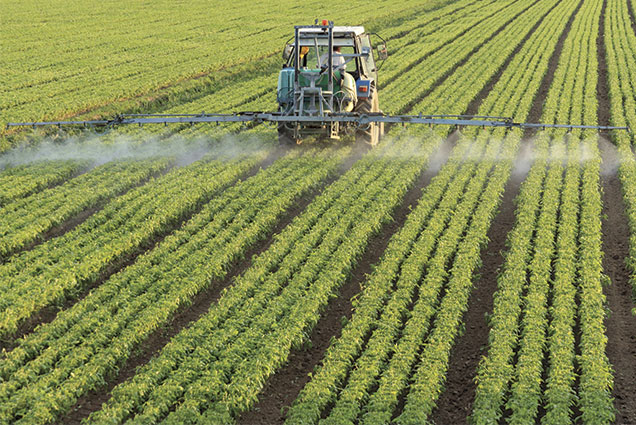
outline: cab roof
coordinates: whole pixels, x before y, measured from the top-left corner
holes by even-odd
[[[348,36],[352,34],[358,36],[364,33],[365,31],[363,26],[334,26],[333,29],[334,37],[343,36]],[[299,31],[301,35],[304,34],[311,34],[322,33],[325,31],[321,28],[301,28]]]

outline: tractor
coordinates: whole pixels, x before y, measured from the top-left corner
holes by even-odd
[[[358,116],[380,114],[379,96],[377,88],[379,67],[377,61],[384,62],[388,57],[386,44],[382,38],[374,34],[366,33],[363,26],[334,26],[332,21],[324,21],[319,25],[295,26],[295,36],[286,43],[283,52],[284,63],[278,77],[277,99],[280,113],[287,116],[299,116],[324,117],[336,114],[348,114]],[[312,135],[322,138],[339,139],[343,133],[354,134],[357,142],[362,142],[373,146],[377,144],[384,132],[384,122],[371,122],[365,125],[354,122],[324,121],[310,122],[288,122],[278,123],[278,136],[280,144],[285,145],[300,143],[305,136]],[[377,36],[382,42],[375,50],[372,44],[371,35]]]

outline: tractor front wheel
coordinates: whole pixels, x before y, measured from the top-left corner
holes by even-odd
[[[378,143],[383,133],[384,128],[383,123],[372,122],[367,128],[361,128],[356,131],[356,143],[364,143],[371,146],[376,146]],[[378,94],[374,90],[369,98],[359,98],[355,110],[360,115],[380,112],[379,105]]]

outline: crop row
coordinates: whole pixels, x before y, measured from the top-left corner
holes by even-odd
[[[178,309],[190,303],[194,296],[220,280],[228,273],[229,266],[242,257],[248,248],[268,234],[281,216],[300,195],[305,194],[334,172],[345,152],[333,152],[326,155],[322,154],[289,157],[278,160],[264,171],[226,190],[210,202],[178,231],[167,237],[153,250],[143,255],[132,265],[110,278],[80,302],[59,314],[53,322],[42,326],[19,342],[17,347],[5,355],[0,368],[2,379],[0,386],[0,422],[49,423],[69,409],[81,395],[102,385],[128,358],[151,333],[168,323]]]
[[[582,168],[580,180],[581,191],[579,207],[579,224],[577,269],[578,281],[577,293],[579,301],[577,316],[580,332],[577,361],[579,380],[577,404],[584,423],[611,423],[615,417],[611,393],[613,376],[605,350],[607,342],[604,324],[605,312],[602,282],[601,225],[600,160],[596,134],[581,135],[576,132],[572,143],[578,142]],[[577,124],[583,122],[593,124],[597,122],[597,83],[598,79],[597,40],[602,4],[595,2],[584,2],[580,14],[581,24],[574,23],[571,36],[565,42],[563,52],[564,58],[569,58],[568,70],[564,71],[556,70],[555,83],[562,93],[561,107],[555,117]],[[547,393],[545,421],[556,420],[568,423],[569,406],[566,394],[573,391],[572,374],[567,371],[575,366],[551,351],[561,347],[556,343],[549,345],[550,353],[554,361],[550,361],[547,386],[557,388]],[[552,305],[552,324],[558,317],[554,299]],[[569,232],[570,228],[559,226],[559,232]],[[559,382],[560,376],[565,376],[571,382]],[[574,328],[567,329],[563,332],[574,332]],[[565,249],[577,249],[572,244]],[[564,279],[552,284],[562,284]],[[575,139],[583,136],[581,142]]]
[[[452,266],[449,281],[446,286],[446,292],[435,313],[435,321],[425,343],[418,354],[418,364],[411,377],[402,412],[394,421],[401,423],[426,423],[435,406],[437,399],[442,392],[452,347],[462,325],[461,319],[466,310],[472,285],[472,275],[479,262],[479,246],[486,242],[484,239],[497,206],[498,199],[508,178],[521,136],[518,131],[512,131],[505,139],[501,160],[493,180],[498,181],[489,189],[492,193],[480,207],[489,213],[475,213],[473,220],[477,222],[469,231],[462,242]],[[524,121],[531,107],[531,100],[537,93],[546,70],[549,57],[557,38],[554,34],[555,28],[563,28],[567,19],[567,15],[573,8],[571,4],[559,3],[545,16],[509,64],[479,109],[479,114],[500,115],[509,115]],[[386,411],[376,416],[378,424],[391,418]],[[494,132],[494,138],[502,136],[503,132],[499,130]],[[520,97],[527,98],[519,102]]]
[[[503,268],[498,277],[498,289],[494,297],[494,311],[490,318],[489,353],[480,365],[472,417],[474,423],[496,423],[502,412],[502,404],[513,369],[509,364],[515,354],[518,335],[517,326],[521,312],[521,302],[526,280],[528,263],[532,257],[532,243],[547,169],[548,139],[544,137],[536,139],[534,150],[535,163],[530,170],[517,199],[516,225],[508,236],[509,248]],[[488,96],[480,106],[479,113],[506,114],[508,109],[516,120],[526,120],[534,97],[548,68],[549,59],[554,51],[557,41],[578,1],[561,4],[570,14],[555,9],[556,15],[548,16],[528,41],[528,46],[536,46],[536,49],[525,49],[513,58],[503,77],[494,85],[493,92],[512,93],[512,96],[502,97]]]
[[[533,242],[534,255],[528,266],[528,282],[523,299],[524,304],[520,327],[519,346],[517,352],[517,360],[512,378],[511,393],[505,406],[513,411],[510,416],[511,423],[519,423],[536,416],[540,395],[541,375],[543,367],[544,348],[547,324],[548,297],[552,267],[555,256],[555,241],[563,180],[563,167],[558,161],[552,163],[547,174],[542,200],[542,208],[537,221],[536,233]],[[557,140],[551,150],[551,155],[559,158],[563,157],[564,145]]]
[[[573,378],[574,338],[554,340],[556,330],[568,336],[573,334],[573,319],[576,308],[573,304],[573,273],[566,273],[576,269],[573,257],[577,251],[575,243],[578,207],[575,197],[579,191],[578,163],[578,138],[570,137],[568,151],[569,165],[563,181],[561,181],[563,171],[560,163],[553,163],[548,174],[543,201],[543,209],[539,218],[534,246],[535,254],[529,266],[529,281],[526,293],[516,365],[507,406],[512,412],[508,420],[512,423],[524,423],[530,418],[536,418],[542,395],[543,358],[547,354],[550,363],[545,398],[546,414],[542,421],[569,421],[570,407],[574,401]],[[588,75],[588,63],[596,58],[595,52],[590,51],[596,32],[590,29],[597,28],[600,6],[589,2],[582,6],[573,23],[561,53],[560,64],[555,74],[554,90],[549,95],[544,108],[543,119],[549,121],[580,123],[584,118],[582,113],[583,109],[596,112],[595,102],[583,103],[585,78],[573,78]],[[562,158],[562,143],[557,139],[553,146],[552,158]],[[562,300],[560,289],[571,290],[564,295],[571,310],[566,310],[558,303]],[[596,68],[589,69],[589,75],[596,77]],[[547,340],[548,322],[552,332]],[[548,308],[550,294],[551,298],[550,318]],[[544,353],[546,341],[549,349]]]
[[[89,209],[139,184],[168,166],[169,160],[153,159],[152,160],[111,162],[70,180],[64,184],[6,204],[0,210],[0,258],[5,259],[36,241],[46,233],[85,210]]]
[[[253,260],[252,266],[241,275],[207,314],[173,339],[158,356],[141,369],[133,378],[113,390],[111,399],[104,409],[91,416],[91,422],[119,422],[131,417],[138,421],[166,419],[175,423],[191,423],[197,421],[221,422],[248,408],[255,400],[264,380],[284,363],[291,349],[302,344],[320,316],[320,312],[345,279],[366,246],[368,240],[390,216],[391,212],[425,164],[429,153],[438,144],[431,142],[424,146],[412,140],[401,140],[396,145],[380,148],[356,163],[353,168],[311,203],[308,208],[276,237],[268,250]],[[390,149],[400,150],[396,157]],[[414,157],[408,152],[419,152]]]
[[[420,365],[412,377],[402,414],[395,419],[399,422],[410,423],[424,423],[434,408],[437,398],[442,391],[451,348],[460,328],[462,316],[467,304],[471,286],[470,256],[455,259],[454,267],[464,265],[465,275],[459,274],[455,284],[449,283],[446,295],[438,310],[435,325],[420,354]],[[537,92],[546,70],[549,57],[557,38],[554,32],[555,28],[563,28],[567,19],[567,14],[574,6],[562,2],[548,13],[518,53],[511,61],[501,77],[479,109],[479,114],[510,115],[523,121],[530,110],[531,100]],[[509,137],[508,154],[502,154],[505,166],[510,167],[521,135],[512,133]],[[474,243],[465,246],[468,252],[472,252],[474,261],[479,261],[479,252]],[[509,173],[509,168],[502,173],[508,173],[501,183],[501,191]],[[484,235],[488,228],[486,223],[482,230]],[[385,414],[377,418],[388,419]],[[479,232],[471,237],[478,238]],[[526,99],[519,102],[520,96]],[[510,97],[509,93],[516,94]]]
[[[202,161],[183,168],[177,169],[110,202],[101,210],[73,230],[13,257],[10,261],[0,266],[0,287],[4,294],[0,303],[0,334],[6,336],[15,332],[20,324],[42,308],[70,299],[76,298],[82,289],[97,281],[103,273],[145,247],[151,246],[154,239],[166,234],[203,204],[242,175],[264,157],[261,153],[242,160],[226,161]]]
[[[392,22],[385,23],[378,20],[374,21],[371,27],[375,30],[382,29],[381,35],[386,39],[392,40],[390,51],[415,42],[423,35],[428,34],[439,29],[440,20],[443,23],[462,13],[467,9],[472,10],[478,2],[474,0],[468,0],[450,1],[440,0],[442,1],[431,2],[429,8],[426,12],[415,15],[397,25],[386,25]]]
[[[604,323],[606,312],[603,290],[601,226],[602,203],[599,182],[601,160],[596,141],[587,139],[584,145],[591,157],[584,166],[582,176],[580,230],[579,240],[580,250],[580,262],[578,270],[580,278],[579,288],[580,305],[578,315],[581,335],[580,344],[580,355],[577,359],[580,366],[579,405],[584,423],[613,423],[615,418],[612,393],[613,379],[613,372],[605,351],[607,340]]]
[[[478,109],[480,114],[513,116],[523,120],[528,113],[533,96],[540,84],[541,78],[546,69],[549,56],[558,37],[557,30],[563,28],[567,20],[567,12],[575,4],[574,0],[556,5],[553,9],[545,8],[550,12],[543,17],[537,28],[523,45],[519,46],[525,34],[522,30],[518,35],[507,29],[479,49],[468,62],[458,69],[440,86],[434,89],[427,97],[414,107],[414,112],[435,113],[449,113],[451,105],[454,110],[464,111],[479,92],[500,69],[505,66],[505,72]],[[521,49],[508,64],[504,61],[516,46]],[[477,131],[465,129],[464,134],[475,135]],[[461,90],[463,96],[459,97],[455,94]]]
[[[494,297],[494,307],[490,322],[489,349],[488,356],[482,361],[478,374],[478,386],[473,407],[473,423],[496,423],[501,414],[501,404],[512,369],[508,364],[515,353],[517,335],[516,329],[521,310],[520,303],[526,280],[526,271],[532,250],[531,243],[536,223],[540,197],[546,172],[545,161],[547,150],[547,139],[539,139],[535,148],[537,158],[524,183],[517,201],[516,224],[508,237],[510,247],[502,271],[498,277],[498,289]]]
[[[580,151],[585,154],[582,165],[579,227],[578,288],[579,307],[577,317],[580,329],[579,355],[577,359],[579,370],[578,406],[581,412],[581,418],[584,423],[612,423],[615,418],[612,393],[613,381],[613,372],[606,353],[607,338],[604,322],[606,316],[605,299],[603,291],[602,243],[601,220],[602,206],[600,184],[600,165],[601,161],[596,134],[583,133]],[[568,51],[572,55],[579,54],[580,62],[575,76],[567,75],[574,80],[571,103],[570,120],[574,122],[597,123],[597,91],[598,73],[597,44],[598,28],[602,6],[595,1],[585,5],[588,15],[579,44]],[[551,364],[553,370],[557,367]]]
[[[450,43],[472,28],[509,6],[512,2],[500,2],[496,4],[489,2],[469,3],[465,2],[457,2],[456,7],[463,3],[465,7],[452,14],[446,14],[418,31],[413,31],[406,36],[395,40],[390,40],[389,45],[391,57],[382,67],[381,78],[379,82],[381,88],[385,88],[394,83],[396,78],[403,74],[408,73],[409,69],[421,62],[423,58],[431,54],[445,45]]]
[[[467,308],[475,271],[481,264],[481,249],[488,243],[487,234],[498,207],[512,167],[512,158],[518,146],[519,139],[513,137],[504,139],[502,157],[505,159],[496,163],[489,182],[481,196],[482,202],[475,211],[471,223],[458,248],[449,272],[444,295],[436,312],[434,321],[431,326],[430,334],[426,338],[422,351],[418,353],[415,369],[410,379],[409,389],[402,412],[395,421],[402,424],[415,424],[424,423],[435,407],[437,399],[442,391],[449,362],[451,350],[462,326],[462,318]]]
[[[171,114],[189,112],[216,112],[221,111],[232,112],[238,110],[271,110],[275,104],[276,88],[272,86],[272,73],[262,77],[256,77],[243,82],[237,82],[217,90],[206,96],[181,103],[173,107],[161,111],[161,113]],[[233,128],[228,126],[223,127],[222,132],[212,125],[202,125],[191,128],[187,125],[172,125],[168,128],[150,125],[144,127],[128,126],[121,127],[115,132],[108,134],[104,139],[116,138],[123,135],[144,140],[148,138],[149,132],[154,137],[168,138],[177,132],[191,133],[193,138],[201,137],[203,133],[217,136]],[[260,102],[256,108],[250,103],[256,101]]]
[[[72,177],[86,168],[88,164],[76,161],[42,161],[25,165],[11,166],[7,168],[0,173],[0,206],[4,205],[14,200],[28,196],[43,189],[62,183]]]

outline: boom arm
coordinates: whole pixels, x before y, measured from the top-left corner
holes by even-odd
[[[497,127],[531,129],[559,128],[572,130],[577,129],[588,129],[600,131],[608,131],[613,130],[630,131],[629,127],[613,126],[558,124],[524,123],[514,122],[510,117],[502,117],[467,115],[401,115],[391,116],[380,113],[376,114],[340,114],[336,113],[324,116],[289,115],[281,112],[272,113],[262,112],[243,112],[231,114],[131,114],[119,115],[111,119],[101,120],[77,121],[16,122],[7,124],[7,128],[14,127],[72,126],[95,127],[114,127],[119,125],[134,124],[141,126],[147,124],[187,124],[210,123],[254,123],[258,124],[266,122],[281,123],[331,123],[335,122],[356,124],[362,128],[374,122],[380,123],[403,124],[416,124],[462,126]]]

